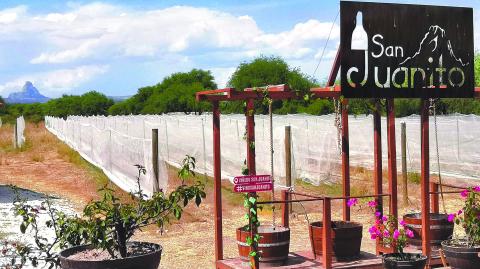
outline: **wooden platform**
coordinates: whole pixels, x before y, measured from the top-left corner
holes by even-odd
[[[320,255],[315,259],[311,251],[303,251],[301,252],[296,252],[290,253],[286,264],[273,266],[269,265],[260,264],[261,268],[292,269],[298,269],[302,268],[304,269],[323,268]],[[381,256],[377,256],[371,253],[361,252],[360,257],[350,260],[337,261],[334,257],[332,267],[336,269],[383,269]],[[249,263],[238,258],[230,258],[232,259],[227,259],[217,262],[217,268],[222,269],[250,269]],[[442,265],[437,249],[432,249],[432,253],[431,266],[437,267]],[[413,248],[406,248],[405,252],[421,252],[420,250]]]

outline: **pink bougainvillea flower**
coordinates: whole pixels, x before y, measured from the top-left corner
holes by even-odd
[[[465,198],[468,196],[468,189],[467,191],[466,189],[462,191],[461,194],[462,197]]]
[[[457,213],[457,215],[459,215],[463,213],[462,209],[461,211],[460,209]]]
[[[400,220],[400,225],[404,227],[406,226],[406,224],[404,220],[402,220],[401,222]]]
[[[393,238],[396,240],[398,240],[398,239],[400,235],[400,233],[396,228],[393,234]]]
[[[456,214],[449,214],[448,216],[448,220],[449,222],[453,222],[456,216]]]
[[[377,204],[376,200],[372,200],[368,202],[368,206],[373,208],[377,206]]]
[[[388,219],[386,216],[383,216],[382,219],[382,221],[386,222]]]
[[[358,199],[356,198],[350,198],[349,200],[348,198],[347,205],[349,207],[351,207],[357,205],[358,201]]]
[[[476,192],[480,192],[480,186],[477,186],[472,189]]]
[[[384,238],[385,237],[389,237],[390,235],[389,231],[387,230],[386,229],[383,233]]]
[[[412,238],[414,237],[414,234],[412,230],[406,229],[405,230],[405,235],[406,233],[407,237]]]
[[[379,211],[375,212],[375,216],[378,217],[382,216],[381,215],[381,212],[377,212]]]

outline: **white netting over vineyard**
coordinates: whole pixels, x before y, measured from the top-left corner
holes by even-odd
[[[93,163],[104,169],[109,177],[122,188],[127,189],[134,187],[136,170],[133,164],[142,164],[151,172],[151,130],[156,127],[159,131],[159,149],[160,159],[177,166],[187,153],[196,158],[198,172],[213,175],[212,120],[211,114],[196,115],[172,114],[153,116],[79,117],[70,117],[66,120],[50,117],[46,117],[47,128]],[[284,150],[284,126],[288,125],[292,126],[292,148],[294,178],[302,178],[316,184],[327,181],[334,181],[340,178],[341,171],[340,167],[341,161],[333,115],[318,116],[302,115],[275,116],[273,118],[275,176],[281,184],[285,175]],[[480,174],[480,117],[467,115],[438,116],[438,132],[440,159],[443,174],[467,178],[478,178]],[[221,115],[221,136],[222,178],[230,178],[240,174],[246,155],[246,144],[243,138],[245,130],[245,117],[241,115]],[[373,122],[371,116],[350,116],[349,120],[351,165],[371,168],[373,164]],[[396,119],[397,151],[398,162],[400,166],[400,122],[406,122],[407,134],[407,161],[409,171],[420,171],[420,118],[416,116]],[[269,135],[269,127],[268,116],[255,116],[257,167],[257,174],[270,174]],[[434,174],[437,170],[436,160],[434,120],[431,116],[430,127],[430,141],[431,169]],[[385,169],[387,159],[385,118],[382,118],[382,146]],[[153,184],[153,177],[149,172],[142,184],[145,190],[151,191]],[[161,167],[160,172],[161,187],[165,187],[168,181],[165,167]]]

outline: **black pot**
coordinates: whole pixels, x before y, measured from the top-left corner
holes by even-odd
[[[478,269],[480,266],[480,256],[479,258],[480,251],[480,247],[468,247],[465,241],[451,240],[446,240],[441,243],[445,255],[450,267],[453,269]],[[463,241],[466,244],[462,244]]]
[[[94,248],[90,245],[85,245],[73,247],[65,250],[60,253],[60,263],[62,269],[136,269],[140,268],[145,269],[157,269],[160,263],[162,248],[160,245],[152,243],[142,242],[132,242],[128,244],[142,244],[150,247],[155,250],[147,254],[131,257],[101,261],[82,261],[69,259],[68,257],[76,253],[84,250]]]
[[[427,257],[421,254],[407,253],[402,254],[396,253],[389,254],[383,254],[383,267],[386,269],[423,269],[425,266],[427,261]],[[404,255],[407,259],[399,259],[400,255]]]

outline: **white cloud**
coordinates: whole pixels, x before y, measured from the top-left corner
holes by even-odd
[[[177,6],[154,10],[135,10],[108,4],[95,3],[84,5],[71,4],[71,10],[61,13],[29,14],[24,6],[0,11],[0,24],[4,21],[10,23],[6,29],[0,29],[0,35],[27,38],[35,37],[46,44],[45,49],[29,61],[33,64],[48,64],[69,63],[87,59],[109,59],[113,57],[159,57],[168,53],[178,53],[187,54],[199,51],[213,51],[219,49],[231,49],[242,52],[248,57],[264,54],[278,54],[287,58],[301,58],[313,54],[319,45],[318,41],[326,40],[332,26],[332,22],[322,22],[311,20],[294,25],[292,29],[278,33],[266,33],[260,29],[253,18],[249,16],[235,16],[231,14],[210,9],[186,6]],[[339,27],[334,24],[331,39],[338,39]]]
[[[25,81],[30,81],[38,88],[47,94],[51,94],[56,95],[63,92],[70,91],[74,88],[92,79],[96,76],[104,73],[108,70],[108,66],[87,65],[85,66],[81,66],[71,69],[61,69],[48,72],[32,73],[34,74],[23,75],[13,80],[0,85],[0,95],[6,95],[11,92],[18,91],[24,85]]]
[[[215,77],[215,81],[219,89],[220,88],[225,88],[231,76],[235,71],[236,69],[236,67],[228,67],[224,68],[212,68],[208,69],[213,73],[211,74]]]

